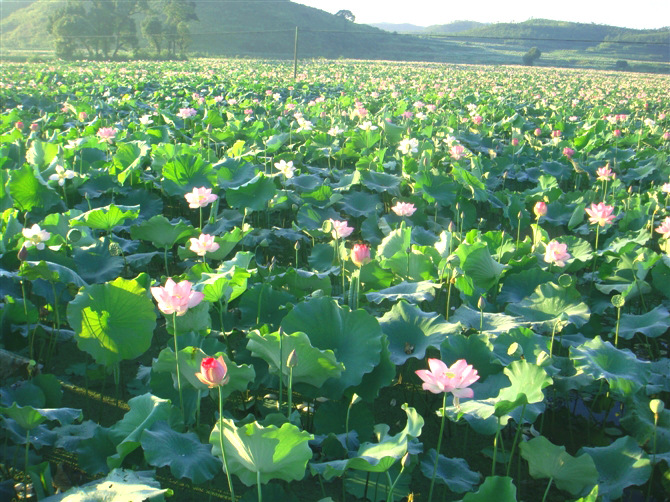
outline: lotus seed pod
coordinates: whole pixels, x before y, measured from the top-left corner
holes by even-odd
[[[656,415],[660,414],[664,409],[664,404],[662,400],[658,399],[654,399],[650,401],[649,405],[652,412]]]

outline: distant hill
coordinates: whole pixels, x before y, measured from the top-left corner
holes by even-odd
[[[0,20],[10,15],[15,11],[27,6],[37,0],[0,0]]]
[[[489,23],[483,23],[472,21],[456,21],[447,24],[437,25],[432,25],[425,28],[425,32],[436,33],[460,33],[478,28],[488,27]]]
[[[390,32],[407,33],[414,33],[426,31],[426,27],[407,23],[395,24],[397,23],[369,23],[369,25],[380,29],[386,31]]]
[[[324,11],[285,0],[270,2],[255,0],[194,0],[195,10],[199,21],[191,23],[191,51],[203,55],[235,56],[240,55],[263,57],[292,58],[293,54],[296,26],[299,32],[299,57],[346,57],[380,59],[433,59],[431,44],[417,38],[395,35],[371,26],[353,23]],[[63,5],[63,0],[26,0],[23,7],[3,16],[0,20],[4,49],[48,49],[53,48],[45,28],[50,15]]]

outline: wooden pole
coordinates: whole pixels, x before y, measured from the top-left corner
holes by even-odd
[[[293,71],[294,80],[297,79],[297,63],[298,43],[298,27],[296,26],[295,30],[294,51],[294,73]]]

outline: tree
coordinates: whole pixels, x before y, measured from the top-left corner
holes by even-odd
[[[355,17],[353,13],[349,10],[339,10],[335,15],[343,18],[350,22],[354,22],[355,21]]]
[[[160,56],[161,49],[163,38],[163,26],[160,17],[154,14],[145,18],[142,23],[142,33],[150,42],[155,48],[157,56]]]
[[[523,63],[528,66],[533,66],[534,62],[541,57],[541,51],[537,47],[533,47],[522,57]]]

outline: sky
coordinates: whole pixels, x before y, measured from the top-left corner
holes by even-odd
[[[637,0],[633,2],[620,0],[516,0],[512,1],[500,0],[463,0],[457,1],[437,0],[291,0],[297,3],[318,8],[334,14],[341,9],[350,10],[356,18],[356,23],[407,23],[423,26],[438,24],[447,24],[454,21],[465,20],[484,22],[522,22],[532,18],[541,18],[564,21],[604,24],[641,29],[650,29],[670,26],[670,0]]]

